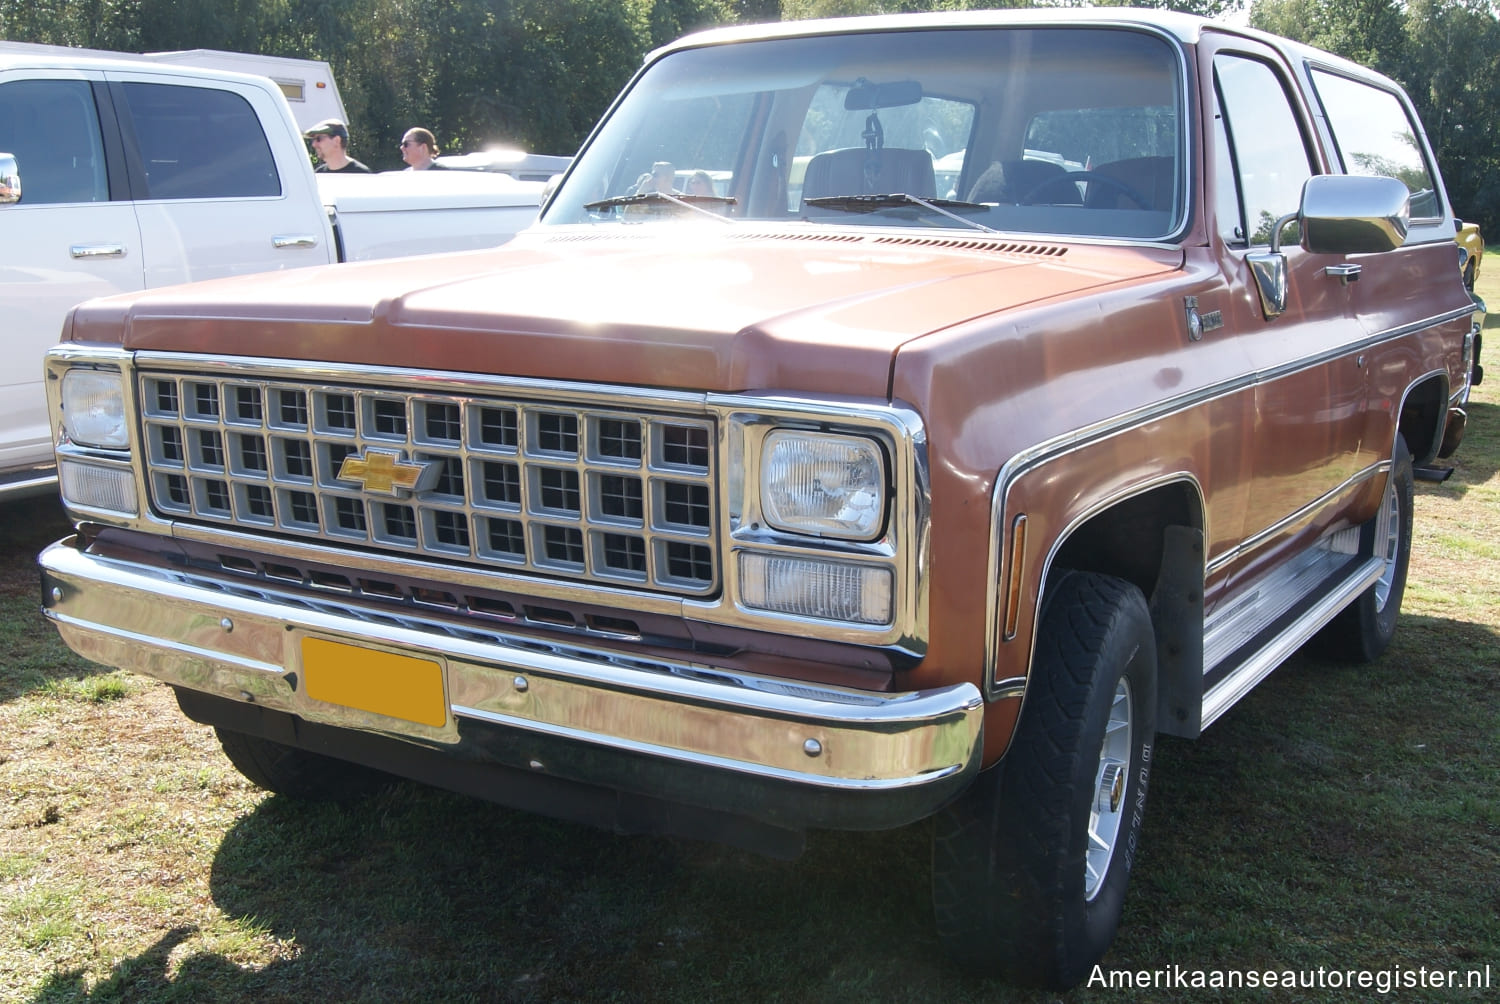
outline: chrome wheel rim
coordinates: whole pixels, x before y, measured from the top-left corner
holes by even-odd
[[[1384,610],[1390,596],[1396,573],[1401,537],[1400,501],[1394,471],[1388,481],[1386,492],[1379,512],[1375,529],[1375,553],[1383,562],[1380,577],[1375,585],[1376,611]]]
[[[1117,684],[1101,748],[1090,814],[1087,846],[1084,863],[1086,900],[1092,901],[1101,889],[1116,847],[1128,807],[1125,800],[1132,747],[1132,697],[1128,681],[1122,677]]]

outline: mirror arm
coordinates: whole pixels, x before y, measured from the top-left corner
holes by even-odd
[[[1299,218],[1301,212],[1293,212],[1278,219],[1273,226],[1270,242],[1270,254],[1276,254],[1281,252],[1281,235],[1286,226]]]

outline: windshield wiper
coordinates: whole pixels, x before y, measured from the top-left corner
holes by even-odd
[[[683,207],[724,222],[730,222],[725,216],[702,207],[696,203],[705,203],[726,207],[737,204],[735,197],[683,194],[677,195],[656,191],[649,191],[619,196],[584,204],[583,208],[590,211],[637,205],[674,205]]]
[[[887,193],[881,194],[847,195],[816,197],[804,200],[804,204],[818,208],[867,213],[887,208],[911,205],[923,207],[958,222],[988,233],[999,233],[995,229],[948,211],[949,208],[958,209],[989,210],[989,205],[946,199],[926,199],[906,193]]]

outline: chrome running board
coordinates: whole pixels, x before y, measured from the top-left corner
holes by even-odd
[[[1242,657],[1233,670],[1204,694],[1201,726],[1205,728],[1267,676],[1379,578],[1384,563],[1373,557],[1357,562],[1354,557],[1359,541],[1359,528],[1352,527],[1324,539],[1266,577],[1246,593],[1213,614],[1205,623],[1204,674],[1211,674],[1309,598],[1318,597],[1260,646]]]

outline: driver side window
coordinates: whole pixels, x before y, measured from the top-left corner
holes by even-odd
[[[1270,244],[1275,220],[1298,209],[1304,183],[1314,172],[1304,136],[1277,73],[1266,64],[1243,56],[1219,54],[1214,61],[1217,92],[1221,103],[1222,125],[1239,190],[1242,215],[1236,237],[1256,246]],[[1290,241],[1293,227],[1288,226],[1286,239]],[[1226,220],[1220,219],[1220,227],[1228,229]]]

